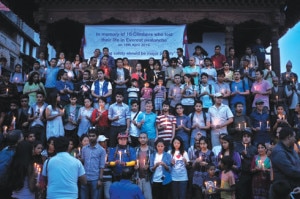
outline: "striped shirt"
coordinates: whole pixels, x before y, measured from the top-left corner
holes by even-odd
[[[165,141],[171,141],[173,133],[173,125],[176,125],[176,117],[172,115],[160,115],[158,116],[157,117],[156,122],[158,126],[162,125],[166,125],[167,126],[163,129],[159,129],[158,132],[158,138],[162,138]]]

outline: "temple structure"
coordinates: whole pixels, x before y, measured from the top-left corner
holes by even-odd
[[[187,24],[187,31],[189,42],[194,42],[201,41],[202,34],[206,32],[221,32],[225,33],[225,52],[227,53],[229,47],[234,46],[237,52],[243,53],[246,45],[248,45],[257,38],[261,38],[265,47],[272,45],[271,58],[273,69],[278,75],[280,72],[280,55],[278,45],[278,40],[294,22],[287,23],[286,10],[288,6],[292,6],[292,3],[288,4],[286,0],[96,0],[33,0],[26,3],[31,6],[34,13],[32,24],[40,32],[40,51],[47,51],[47,43],[50,42],[55,48],[57,52],[62,51],[69,53],[66,47],[74,49],[78,52],[80,45],[80,41],[86,24],[149,24],[163,25],[170,24]],[[17,7],[16,1],[3,0],[12,10]],[[20,6],[26,4],[19,0]]]

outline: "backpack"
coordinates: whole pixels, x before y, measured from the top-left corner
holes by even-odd
[[[210,84],[208,84],[209,88],[209,94],[213,93],[212,92],[212,85]],[[201,93],[201,87],[202,87],[200,83],[199,85],[199,96]],[[210,97],[212,100],[214,104],[214,100]]]
[[[210,130],[206,130],[206,135],[208,139],[209,143],[211,139]],[[206,114],[207,113],[202,110],[203,115],[203,119],[206,126],[207,117]],[[191,121],[191,126],[193,126],[193,120],[195,112],[192,112],[191,115],[191,119],[190,117]],[[192,132],[192,128],[190,132],[191,134]]]

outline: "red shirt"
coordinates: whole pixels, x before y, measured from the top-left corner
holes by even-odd
[[[226,57],[222,54],[221,53],[217,55],[214,55],[211,57],[213,64],[214,65],[216,70],[221,68],[223,67],[223,63],[226,61]]]
[[[96,126],[105,127],[109,127],[108,111],[109,110],[106,110],[102,111],[102,114],[99,120],[98,121],[97,123],[96,118],[97,117],[98,117],[100,113],[98,109],[94,109],[92,113],[91,119],[93,124]]]

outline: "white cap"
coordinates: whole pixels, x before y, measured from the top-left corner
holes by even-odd
[[[107,138],[103,135],[99,135],[97,139],[97,142],[102,142],[107,140],[108,139],[110,138]]]

